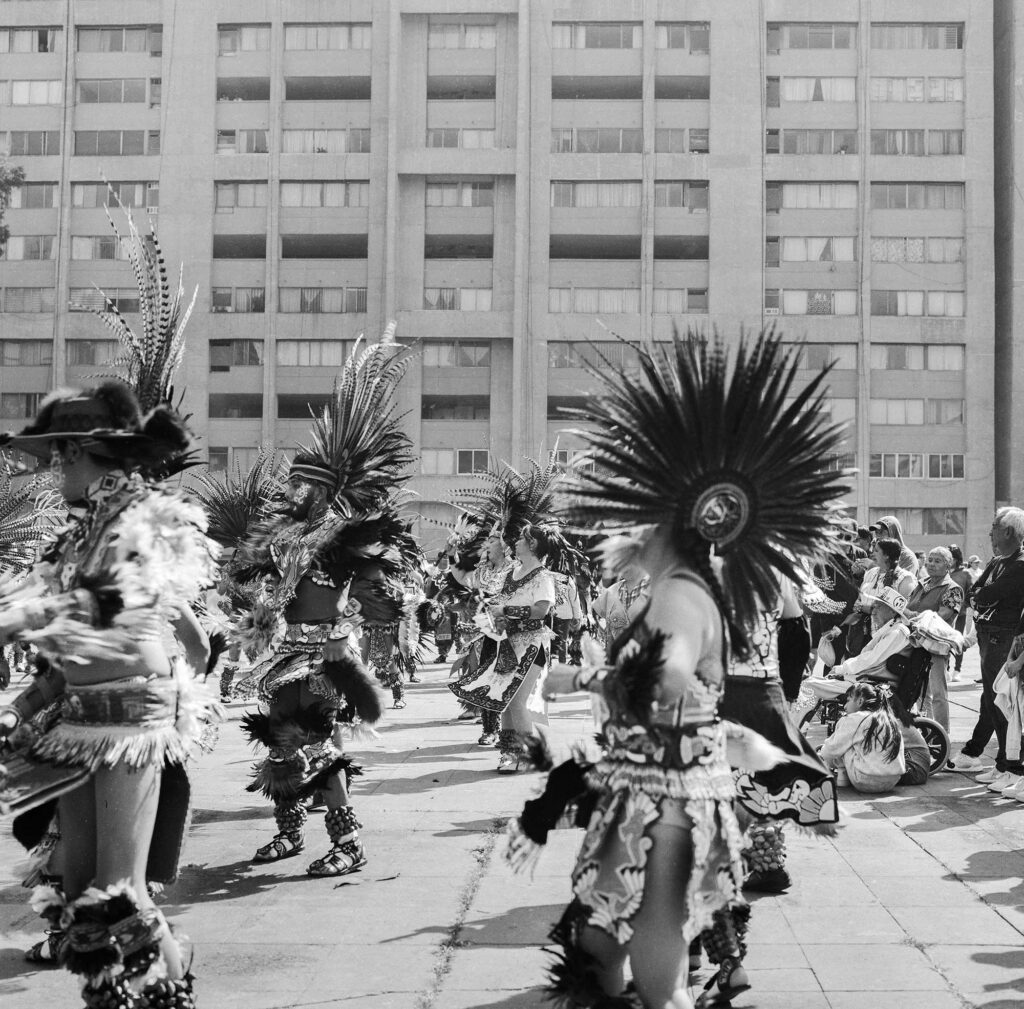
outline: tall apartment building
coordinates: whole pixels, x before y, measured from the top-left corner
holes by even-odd
[[[81,380],[110,352],[100,320],[84,312],[100,284],[130,313],[133,284],[106,222],[101,172],[139,216],[153,217],[170,262],[185,261],[185,287],[199,289],[186,366],[187,402],[214,466],[246,462],[261,442],[288,448],[306,433],[309,406],[323,401],[350,341],[397,318],[399,337],[423,344],[400,396],[422,462],[414,484],[427,517],[448,517],[450,489],[487,463],[536,456],[557,442],[569,465],[578,446],[561,411],[588,395],[590,340],[612,360],[628,359],[630,342],[668,340],[676,329],[779,324],[787,339],[806,340],[807,367],[832,362],[830,413],[851,425],[845,458],[861,471],[849,504],[861,520],[896,512],[916,547],[956,541],[982,552],[993,500],[993,13],[987,0],[349,0],[215,0],[199,5],[162,0],[0,0],[0,137],[29,177],[7,217],[14,236],[0,265],[2,352],[0,414],[15,425],[53,383]]]

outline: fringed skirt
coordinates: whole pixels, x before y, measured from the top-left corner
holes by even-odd
[[[545,668],[547,661],[544,635],[535,632],[524,641],[507,638],[497,641],[485,635],[480,637],[472,646],[457,682],[449,684],[449,688],[460,701],[483,710],[500,714],[505,710],[516,696],[534,666]],[[539,689],[539,679],[534,689]]]
[[[754,771],[740,770],[736,784],[738,802],[748,814],[758,819],[789,820],[801,827],[813,829],[834,825],[838,820],[838,807],[834,777],[793,723],[780,681],[745,677],[729,677],[726,682],[725,695],[719,710],[721,717],[738,723],[756,732],[796,760],[781,763],[769,770]]]
[[[34,743],[31,754],[34,758],[95,770],[120,764],[136,767],[153,766],[162,768],[167,763],[183,763],[217,706],[189,676],[173,677],[137,677],[104,683],[68,686],[63,697],[59,721]]]
[[[287,624],[284,636],[275,646],[271,656],[255,665],[234,687],[234,696],[244,700],[256,699],[263,703],[270,703],[279,689],[288,684],[305,680],[313,693],[330,700],[337,699],[337,692],[324,671],[323,649],[333,628],[333,623]]]
[[[692,867],[685,891],[678,894],[679,903],[687,909],[683,940],[688,942],[710,926],[716,910],[743,905],[742,833],[733,810],[733,777],[724,757],[724,737],[715,743],[721,758],[679,769],[606,758],[589,776],[599,795],[571,880],[576,903],[586,910],[586,923],[606,932],[622,945],[631,941],[634,919],[641,906],[647,881],[647,858],[653,843],[650,833],[655,824],[680,827],[690,832],[693,855]]]

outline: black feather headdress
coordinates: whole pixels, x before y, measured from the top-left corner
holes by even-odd
[[[345,364],[327,404],[321,414],[315,416],[309,441],[298,449],[290,473],[328,486],[333,509],[347,516],[378,510],[408,477],[407,469],[414,460],[411,441],[401,426],[401,417],[396,415],[394,398],[399,384],[408,369],[410,355],[394,342],[395,325],[392,321],[378,343],[361,348],[358,342]]]
[[[796,352],[784,350],[774,330],[752,338],[742,333],[732,360],[717,332],[709,339],[691,332],[663,351],[640,349],[638,370],[624,374],[611,367],[590,369],[604,387],[587,405],[570,413],[595,427],[577,433],[589,443],[595,468],[572,479],[572,522],[587,530],[604,521],[610,533],[634,533],[643,527],[658,526],[668,529],[677,545],[695,537],[722,559],[721,577],[738,625],[748,628],[757,613],[775,602],[779,574],[797,578],[797,558],[813,559],[830,552],[839,527],[839,499],[848,491],[847,472],[827,469],[826,457],[840,448],[845,432],[822,412],[827,368],[800,389],[795,388],[798,365]]]
[[[249,470],[244,474],[240,468],[217,475],[207,472],[200,475],[191,489],[194,496],[205,509],[208,519],[208,535],[221,546],[230,549],[236,548],[256,525],[268,517],[281,494],[285,478],[285,462],[283,457],[268,449],[261,449]]]

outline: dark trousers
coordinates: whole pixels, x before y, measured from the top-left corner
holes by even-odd
[[[994,682],[1008,655],[1014,636],[1012,628],[991,630],[978,630],[978,640],[981,662],[982,688],[978,718],[970,740],[962,749],[966,756],[980,757],[994,732],[997,739],[996,770],[1000,772],[1007,771],[1020,774],[1022,769],[1021,761],[1007,762],[1006,755],[1007,720],[995,703]]]

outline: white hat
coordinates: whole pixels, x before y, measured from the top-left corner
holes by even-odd
[[[865,598],[872,601],[879,602],[889,607],[902,619],[909,622],[909,618],[905,612],[909,601],[900,593],[891,587],[881,587],[874,595],[866,594]]]

